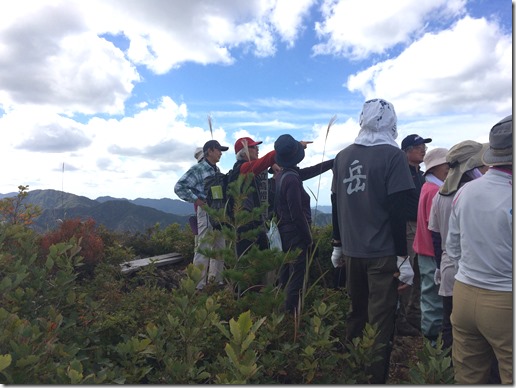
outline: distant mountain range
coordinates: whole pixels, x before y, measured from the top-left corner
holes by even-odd
[[[28,192],[26,202],[39,206],[42,210],[42,214],[34,221],[34,228],[39,232],[44,232],[55,228],[58,220],[74,218],[88,219],[93,218],[98,225],[103,225],[110,230],[121,232],[143,232],[157,223],[162,227],[175,223],[185,226],[188,222],[189,216],[194,214],[193,205],[180,200],[164,198],[160,199],[152,199],[138,198],[134,200],[130,200],[123,198],[115,198],[107,196],[99,197],[95,200],[69,193],[49,189],[47,190],[33,190]],[[331,214],[324,213],[325,209],[331,213],[331,206],[320,206],[317,210],[316,224],[320,226],[331,223]],[[0,194],[0,199],[17,195],[17,193]]]

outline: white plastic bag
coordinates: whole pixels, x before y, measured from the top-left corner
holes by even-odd
[[[398,278],[401,282],[410,285],[414,284],[413,283],[414,273],[411,265],[409,260],[410,256],[402,257],[398,256],[397,259],[397,264],[399,272],[399,276]]]
[[[269,248],[271,249],[276,248],[280,250],[281,252],[282,248],[281,237],[279,232],[278,227],[274,219],[270,221],[270,226],[268,232],[267,230],[267,235],[269,242]]]
[[[332,253],[331,260],[332,263],[335,268],[344,266],[345,265],[345,261],[342,250],[342,247],[334,246],[333,249]]]

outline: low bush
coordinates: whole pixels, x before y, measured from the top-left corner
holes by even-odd
[[[196,288],[201,270],[192,264],[178,270],[180,282],[174,287],[164,287],[156,279],[160,277],[159,269],[151,266],[133,276],[122,276],[117,265],[125,252],[135,253],[135,247],[127,247],[119,237],[104,230],[98,232],[105,240],[105,260],[95,265],[89,278],[79,276],[85,260],[79,238],[74,237],[48,246],[48,253],[38,259],[39,250],[38,237],[24,223],[0,223],[0,384],[15,384],[365,384],[369,378],[364,371],[375,359],[378,350],[375,345],[375,327],[366,326],[362,336],[350,342],[345,341],[345,316],[349,308],[349,300],[344,290],[324,286],[320,273],[314,281],[308,280],[301,313],[297,316],[282,313],[283,291],[273,284],[237,293],[240,267],[235,263],[233,275],[223,288],[210,285],[200,293]],[[446,354],[439,349],[427,348],[411,377],[417,383],[450,383],[450,370]],[[156,245],[156,252],[182,246],[188,250],[193,237],[176,226],[161,231],[154,230],[150,238]],[[249,264],[261,255],[249,256]]]
[[[97,233],[95,221],[91,219],[84,221],[78,218],[74,219],[65,219],[56,230],[48,232],[42,236],[40,243],[43,256],[47,255],[51,246],[58,243],[67,242],[73,239],[80,246],[84,264],[83,271],[87,272],[91,275],[95,266],[102,261],[104,254],[104,244],[101,236]]]

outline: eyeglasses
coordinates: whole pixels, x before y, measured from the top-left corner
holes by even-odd
[[[421,151],[425,151],[429,148],[425,145],[427,144],[421,144],[419,145],[410,147],[413,149]]]
[[[258,149],[258,146],[250,146],[247,148],[252,149]]]

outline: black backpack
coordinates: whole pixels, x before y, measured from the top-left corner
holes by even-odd
[[[224,209],[224,213],[230,218],[232,217],[233,207],[233,203],[232,198],[229,197],[227,192],[228,184],[238,178],[240,166],[245,161],[238,161],[228,173],[217,172],[213,175],[205,178],[204,183],[204,187],[206,199],[206,202],[210,208],[217,210]],[[210,218],[210,222],[215,229],[221,229],[222,224]]]

